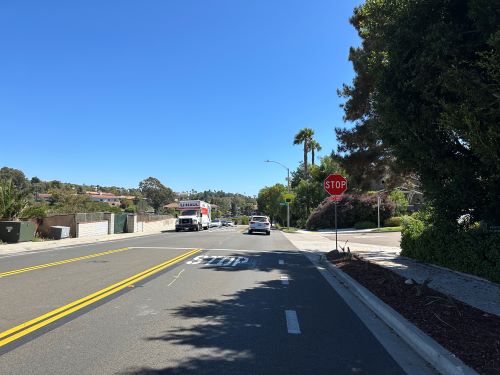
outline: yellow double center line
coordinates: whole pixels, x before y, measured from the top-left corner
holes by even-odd
[[[157,265],[144,271],[89,295],[51,311],[38,317],[0,333],[0,348],[16,340],[52,323],[85,307],[105,298],[122,290],[175,264],[201,251],[200,249],[194,249],[172,259]]]
[[[22,273],[40,269],[42,269],[56,266],[83,260],[89,259],[102,256],[129,250],[130,248],[126,247],[121,249],[109,250],[104,252],[92,254],[85,256],[68,259],[60,261],[28,267],[9,271],[0,273],[0,278]]]

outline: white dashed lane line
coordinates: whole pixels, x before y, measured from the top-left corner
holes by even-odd
[[[288,333],[293,334],[301,334],[300,328],[296,311],[294,310],[285,310],[285,315],[287,326]]]

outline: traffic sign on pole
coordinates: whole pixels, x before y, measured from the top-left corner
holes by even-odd
[[[324,181],[324,189],[331,195],[330,200],[334,201],[335,207],[335,241],[336,243],[335,250],[338,250],[337,234],[337,205],[339,200],[341,199],[340,196],[342,194],[347,190],[347,179],[341,175],[337,174],[330,174]]]
[[[330,174],[324,181],[324,189],[331,195],[340,195],[346,191],[347,189],[347,179],[341,175],[337,174]]]

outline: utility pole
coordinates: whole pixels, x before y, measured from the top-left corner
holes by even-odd
[[[381,204],[380,192],[378,192],[377,195],[377,208],[378,224],[378,229],[380,229],[380,202]]]
[[[265,160],[265,162],[270,163],[275,163],[281,166],[287,170],[287,190],[290,195],[290,178],[289,173],[290,175],[289,169],[288,167],[279,162],[270,160]],[[290,226],[290,213],[289,202],[286,202],[287,210],[287,227],[289,230]]]

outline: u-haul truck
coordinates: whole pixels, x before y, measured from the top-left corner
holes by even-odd
[[[180,214],[176,221],[176,232],[183,230],[192,230],[199,231],[204,229],[208,229],[210,224],[211,218],[211,206],[209,203],[199,200],[188,200],[184,201],[180,201],[179,206]]]

